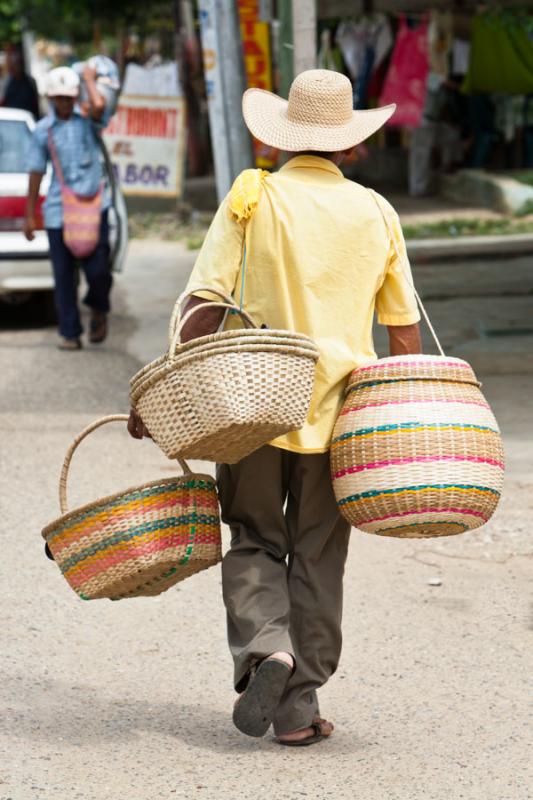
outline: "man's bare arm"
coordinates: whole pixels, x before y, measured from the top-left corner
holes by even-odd
[[[23,226],[23,232],[28,241],[34,240],[34,233],[36,226],[35,213],[39,195],[39,191],[43,175],[42,173],[34,172],[30,172],[29,177],[28,192],[27,196],[26,215]]]
[[[182,331],[181,338],[181,342],[187,342],[193,339],[208,335],[216,332],[222,322],[225,311],[219,308],[207,308],[194,314],[186,323]],[[194,308],[209,302],[204,299],[193,296],[189,298],[185,306],[182,317],[184,318],[186,314]]]
[[[89,98],[89,112],[92,119],[96,121],[100,121],[105,111],[105,100],[98,90],[96,83],[96,70],[86,65],[83,71],[83,77]]]
[[[388,326],[389,343],[390,356],[412,354],[417,354],[422,352],[422,344],[419,323],[402,326]]]

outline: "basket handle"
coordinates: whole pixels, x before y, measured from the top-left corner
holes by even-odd
[[[218,290],[211,287],[201,286],[191,291],[184,291],[176,300],[170,319],[168,337],[170,345],[182,316],[181,308],[185,300],[199,292],[208,292],[217,296],[222,299],[223,302],[233,305],[237,309],[237,305],[231,297]],[[206,300],[206,303],[211,302]]]
[[[258,327],[249,315],[244,311],[239,309],[235,304],[212,302],[206,301],[206,303],[197,306],[190,310],[180,321],[174,333],[170,344],[169,353],[171,359],[180,343],[181,345],[181,335],[183,328],[190,318],[199,311],[208,308],[222,308],[229,309],[240,316],[247,328],[252,328],[256,329]]]
[[[67,501],[67,483],[70,465],[74,453],[81,442],[92,432],[98,428],[108,423],[117,421],[124,422],[128,422],[129,416],[124,414],[116,414],[103,417],[89,424],[74,440],[68,449],[62,467],[59,484],[59,499],[61,514],[66,514],[68,510]],[[182,459],[178,457],[178,461],[185,475],[192,473],[186,462]]]

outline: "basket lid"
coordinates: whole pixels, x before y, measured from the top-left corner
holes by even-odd
[[[370,383],[388,381],[415,380],[449,381],[469,384],[480,385],[472,368],[467,362],[461,359],[446,356],[415,354],[417,355],[405,355],[383,358],[354,369],[349,378],[347,386],[347,391]]]

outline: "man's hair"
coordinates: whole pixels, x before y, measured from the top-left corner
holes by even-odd
[[[314,151],[310,150],[308,151],[301,151],[298,155],[304,155],[315,156],[330,159],[336,154],[336,151],[329,152],[319,151]]]

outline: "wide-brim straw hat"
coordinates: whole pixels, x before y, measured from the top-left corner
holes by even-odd
[[[288,101],[270,92],[259,89],[248,89],[243,96],[243,113],[246,124],[253,135],[262,142],[278,149],[291,152],[306,151],[336,152],[348,149],[360,143],[379,130],[397,109],[395,104],[367,110],[353,110],[353,92],[351,82],[346,76],[334,71],[317,69],[303,72],[295,78],[290,89]]]

